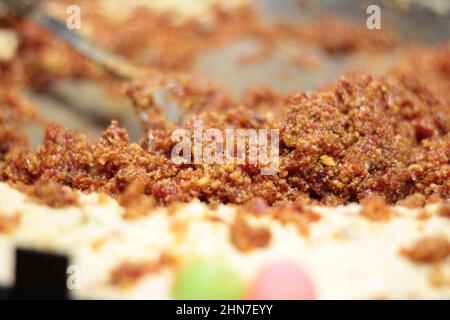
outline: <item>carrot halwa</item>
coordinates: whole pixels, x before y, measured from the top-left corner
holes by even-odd
[[[197,199],[211,204],[224,203],[243,204],[257,197],[269,205],[297,202],[314,202],[330,205],[348,204],[376,195],[391,205],[416,193],[428,199],[439,198],[448,199],[450,194],[450,76],[449,45],[433,49],[411,48],[392,70],[381,76],[351,72],[323,89],[284,96],[266,87],[252,90],[240,99],[233,98],[224,90],[207,81],[182,72],[188,71],[189,62],[199,53],[199,43],[220,44],[252,33],[273,46],[281,38],[301,41],[320,47],[330,54],[361,50],[391,50],[399,43],[393,35],[360,31],[337,18],[320,20],[306,28],[283,25],[264,25],[250,8],[242,7],[235,17],[217,8],[212,11],[219,22],[213,30],[201,30],[192,21],[176,26],[160,22],[156,27],[167,29],[169,36],[159,31],[161,37],[144,46],[158,45],[158,60],[148,65],[158,69],[127,84],[127,92],[148,134],[138,143],[130,143],[127,131],[115,120],[95,143],[83,135],[69,130],[58,124],[48,125],[42,145],[34,150],[29,148],[16,128],[23,118],[15,119],[11,106],[19,103],[3,85],[1,93],[0,145],[1,149],[0,178],[18,186],[31,186],[48,182],[88,192],[101,191],[120,198],[122,203],[130,203],[122,195],[139,193],[154,198],[147,203],[163,205]],[[193,122],[201,119],[205,130],[209,128],[261,129],[270,128],[279,129],[280,135],[278,170],[274,175],[260,175],[260,164],[175,164],[171,158],[171,152],[176,143],[170,138],[174,129],[183,128],[193,133]],[[19,81],[28,85],[39,85],[35,78],[45,74],[44,79],[79,77],[105,79],[109,77],[48,34],[22,19],[9,17],[3,21],[3,26],[16,28],[23,41],[18,50],[17,58],[3,68],[8,76],[14,70],[28,77]],[[133,38],[110,34],[115,28],[97,28],[92,37],[135,61],[139,50],[128,43]],[[183,124],[168,124],[160,108],[156,93],[160,88],[181,108],[185,120]],[[139,40],[155,27],[152,19],[130,19],[123,22],[127,30],[140,24],[151,24],[136,34]],[[74,57],[62,65],[47,57],[57,51]],[[236,30],[234,19],[243,15],[249,18]],[[340,37],[333,38],[325,31],[337,27]],[[93,24],[100,13],[92,11],[86,14]],[[182,69],[169,60],[170,56],[182,63]],[[152,15],[150,11],[141,10],[134,15]],[[38,187],[42,194],[51,189]],[[139,180],[139,188],[132,184]]]

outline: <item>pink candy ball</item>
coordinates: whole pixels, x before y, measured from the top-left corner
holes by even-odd
[[[269,265],[263,268],[256,277],[249,291],[248,299],[255,300],[310,300],[315,298],[314,286],[311,277],[301,268],[293,263],[285,262],[277,262]]]

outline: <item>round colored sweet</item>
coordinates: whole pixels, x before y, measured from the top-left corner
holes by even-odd
[[[295,264],[288,262],[278,262],[269,265],[263,268],[256,277],[249,290],[248,299],[255,300],[310,300],[315,298],[314,286],[311,277],[300,267]]]
[[[211,299],[215,300],[222,299],[242,299],[244,292],[244,286],[239,274],[227,265],[218,261],[212,261],[199,261],[191,263],[182,269],[177,278],[175,285],[174,298],[183,300],[191,299],[196,300]]]

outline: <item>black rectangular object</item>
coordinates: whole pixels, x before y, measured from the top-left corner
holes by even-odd
[[[1,287],[0,285],[0,300],[6,300],[11,298],[12,296],[12,288],[5,287]]]
[[[17,249],[16,254],[16,266],[15,270],[16,277],[14,291],[13,295],[15,299],[67,299],[66,270],[67,272],[68,261],[67,257],[61,255],[41,252],[25,249]]]

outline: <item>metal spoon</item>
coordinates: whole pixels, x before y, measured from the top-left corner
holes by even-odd
[[[4,3],[9,9],[17,14],[24,16],[36,23],[44,27],[56,35],[61,39],[67,43],[81,54],[93,62],[103,67],[114,75],[120,78],[130,80],[137,77],[145,72],[145,68],[137,66],[121,56],[111,52],[100,46],[87,37],[73,31],[69,29],[60,21],[39,10],[39,5],[42,0],[0,0],[0,2]],[[173,123],[181,123],[182,119],[182,114],[176,104],[172,103],[159,103],[159,107],[164,110],[167,120]]]

